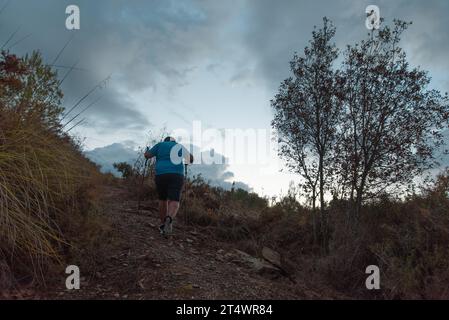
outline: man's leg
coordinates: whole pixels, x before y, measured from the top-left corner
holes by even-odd
[[[180,206],[179,201],[168,200],[168,216],[169,216],[173,219],[175,218]]]
[[[164,222],[164,232],[169,234],[172,232],[172,228],[173,222],[179,208],[179,201],[168,200],[168,212]]]
[[[167,216],[168,210],[168,201],[166,200],[159,200],[159,212],[161,223],[164,224],[166,216]]]
[[[183,176],[173,175],[169,184],[168,193],[168,201],[167,216],[165,222],[164,220],[165,225],[164,230],[168,233],[172,233],[172,224],[175,217],[178,211],[180,205],[179,202],[181,196],[181,192],[183,183]]]

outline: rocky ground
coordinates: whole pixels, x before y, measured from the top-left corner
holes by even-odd
[[[158,229],[159,221],[155,202],[143,203],[144,210],[137,211],[137,202],[125,200],[125,190],[115,187],[107,190],[104,200],[106,212],[111,222],[111,234],[114,239],[103,248],[103,252],[95,257],[94,267],[88,267],[87,271],[80,265],[81,277],[81,289],[68,291],[65,287],[65,275],[62,271],[61,279],[55,280],[42,292],[24,292],[21,297],[31,296],[38,299],[226,299],[303,299],[324,298],[322,294],[306,288],[295,276],[294,272],[286,271],[280,262],[280,255],[266,247],[262,252],[262,258],[257,258],[237,249],[230,243],[219,241],[206,229],[182,224],[182,218],[175,222],[173,235],[167,238],[160,235]]]

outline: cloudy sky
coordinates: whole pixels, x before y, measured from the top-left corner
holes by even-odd
[[[63,46],[69,43],[56,62],[59,74],[62,78],[69,67],[76,63],[76,68],[63,83],[64,106],[69,109],[85,94],[104,78],[111,76],[105,88],[95,91],[80,105],[80,109],[99,98],[98,102],[83,114],[87,121],[72,132],[85,138],[85,149],[89,150],[125,141],[137,145],[145,144],[151,134],[164,128],[192,130],[192,121],[201,121],[202,128],[233,129],[269,129],[272,116],[269,103],[281,81],[289,75],[289,61],[295,51],[301,52],[308,41],[314,25],[320,25],[323,16],[329,17],[337,27],[336,43],[340,47],[353,43],[366,35],[365,20],[365,7],[370,4],[379,6],[381,15],[387,23],[396,18],[414,22],[402,41],[412,65],[420,65],[431,73],[434,87],[445,92],[449,87],[449,0],[422,1],[372,1],[350,0],[343,1],[255,0],[188,0],[184,1],[118,0],[77,1],[53,0],[28,1],[20,0],[0,0],[0,45],[20,55],[38,48],[48,63],[52,64]],[[271,195],[286,191],[292,175],[265,170],[262,165],[230,165],[227,169],[234,173],[234,179],[247,183],[256,191]],[[81,17],[81,30],[67,30],[65,8],[71,4],[79,5]]]

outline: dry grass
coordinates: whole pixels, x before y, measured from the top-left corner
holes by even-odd
[[[63,139],[39,126],[28,123],[21,126],[19,121],[11,126],[11,117],[8,118],[9,126],[4,119],[0,131],[0,239],[0,259],[7,261],[10,266],[14,265],[14,272],[26,274],[33,274],[35,279],[42,279],[44,270],[49,260],[56,261],[60,259],[60,253],[61,245],[68,245],[68,241],[65,237],[60,225],[67,217],[88,211],[88,197],[79,193],[87,187],[96,171],[94,166],[89,163],[74,147],[69,139]]]
[[[333,204],[328,208],[331,219],[331,230],[330,253],[326,254],[313,242],[312,211],[296,203],[289,196],[272,206],[263,205],[264,201],[254,201],[254,195],[242,192],[237,196],[232,192],[210,187],[200,181],[190,181],[188,188],[188,209],[189,223],[194,224],[221,240],[233,242],[235,246],[255,256],[259,255],[263,246],[267,246],[281,253],[284,259],[302,282],[311,287],[321,286],[327,290],[340,293],[342,297],[385,299],[410,298],[449,299],[449,218],[448,177],[442,176],[435,186],[421,195],[402,201],[385,198],[367,205],[363,209],[362,219],[358,225],[348,226],[344,203]],[[371,264],[378,265],[381,271],[381,291],[370,291],[365,289],[366,267]]]
[[[97,168],[82,155],[79,147],[75,141],[64,133],[58,120],[62,111],[60,104],[61,93],[58,88],[56,74],[48,67],[44,65],[38,52],[23,60],[3,51],[0,56],[0,288],[15,286],[19,282],[43,283],[52,264],[63,261],[65,254],[76,241],[72,241],[82,235],[80,227],[85,227],[92,209],[92,200],[95,195],[95,187],[101,178]]]
[[[187,182],[178,221],[183,222],[186,209],[189,223],[218,240],[232,242],[233,246],[260,258],[262,247],[267,246],[281,253],[285,265],[295,276],[302,285],[319,290],[323,296],[339,296],[345,298],[396,299],[449,299],[449,176],[443,175],[431,188],[424,192],[404,200],[393,200],[386,197],[364,206],[359,225],[348,224],[346,209],[349,205],[343,201],[331,203],[327,209],[330,217],[330,252],[326,255],[319,245],[314,243],[312,211],[301,205],[289,195],[270,207],[267,200],[242,190],[227,191],[212,187],[198,177]],[[366,267],[373,264],[379,266],[381,273],[381,291],[370,291],[365,288]],[[145,200],[156,199],[155,185],[150,178],[142,195]],[[130,190],[137,190],[141,176],[123,182],[130,186]]]

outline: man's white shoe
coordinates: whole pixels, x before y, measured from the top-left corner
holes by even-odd
[[[172,227],[173,221],[171,217],[169,216],[168,215],[165,219],[164,228],[164,232],[165,234],[169,234],[172,233]]]

